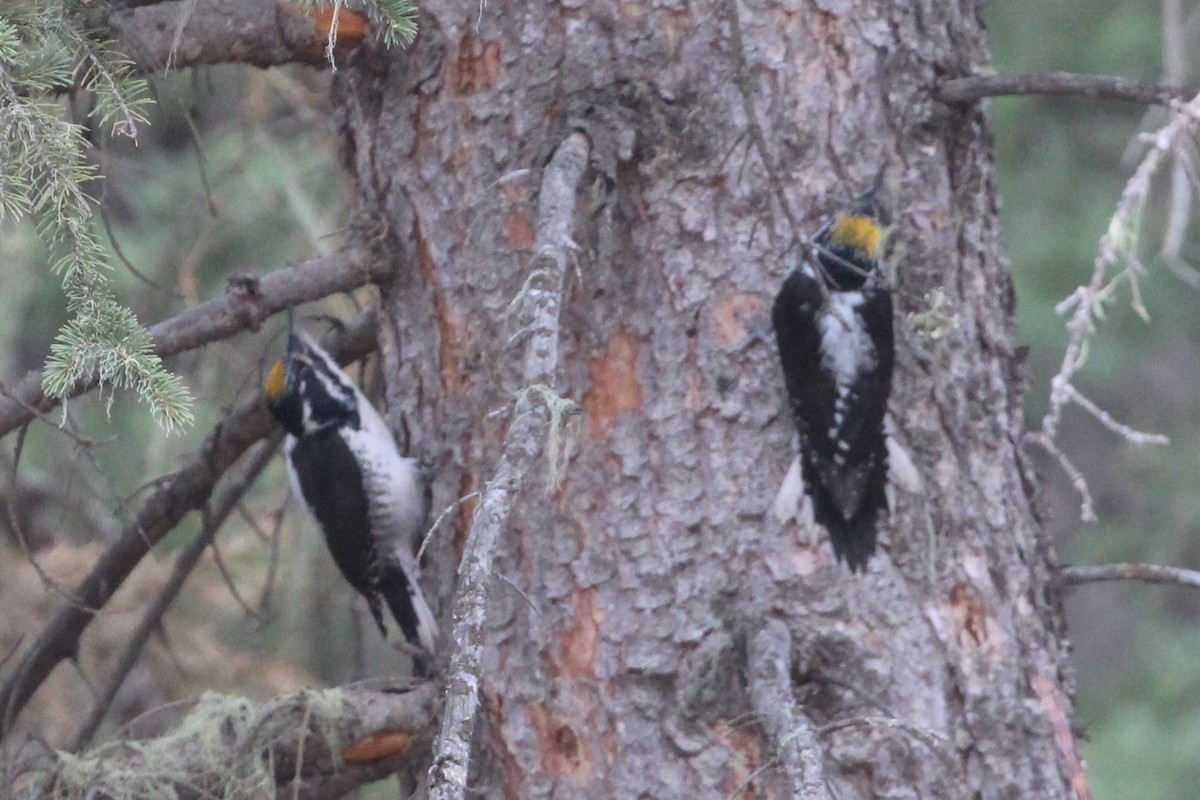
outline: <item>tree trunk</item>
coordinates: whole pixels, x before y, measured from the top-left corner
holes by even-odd
[[[990,140],[981,114],[934,103],[928,88],[940,77],[968,74],[986,64],[985,37],[974,3],[963,0],[664,3],[488,3],[423,0],[420,37],[408,50],[374,50],[336,84],[364,210],[383,219],[397,274],[385,300],[391,414],[403,414],[418,449],[438,457],[435,511],[488,485],[497,467],[514,396],[524,388],[522,317],[506,313],[531,274],[543,167],[572,130],[583,130],[591,143],[591,166],[576,195],[574,244],[559,310],[557,392],[583,409],[565,435],[570,457],[561,486],[551,484],[543,428],[539,458],[514,499],[491,571],[483,642],[481,723],[473,742],[471,789],[486,797],[626,798],[832,796],[1030,798],[1087,794],[1072,737],[1065,636],[1022,458],[1021,360],[1012,343],[1014,297],[1000,242]],[[895,284],[897,365],[891,412],[924,480],[920,493],[896,495],[879,551],[862,576],[835,562],[824,531],[812,545],[794,524],[781,526],[768,510],[795,448],[768,311],[775,291],[797,259],[796,231],[814,232],[823,217],[860,193],[883,164],[895,225],[888,262]],[[432,542],[427,575],[442,589],[442,623],[475,505],[468,501]]]

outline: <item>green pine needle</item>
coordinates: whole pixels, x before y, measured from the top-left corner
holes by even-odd
[[[95,166],[86,162],[84,131],[65,117],[54,94],[75,86],[95,96],[93,117],[99,128],[136,140],[139,128],[147,123],[145,109],[150,101],[146,82],[133,74],[131,62],[112,51],[111,44],[91,40],[71,14],[70,1],[44,2],[13,0],[0,8],[0,221],[29,217],[35,221],[39,235],[60,255],[50,269],[60,279],[72,317],[60,331],[44,367],[43,389],[48,396],[64,398],[83,382],[98,381],[111,406],[113,389],[129,389],[148,405],[157,423],[169,432],[192,424],[191,396],[179,378],[168,371],[154,352],[150,337],[131,312],[116,300],[108,283],[108,257],[96,233],[94,201],[83,187],[97,178]]]

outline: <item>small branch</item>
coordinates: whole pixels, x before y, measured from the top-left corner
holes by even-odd
[[[263,67],[292,63],[327,65],[325,50],[333,27],[338,28],[336,53],[343,59],[367,37],[368,21],[364,13],[341,7],[332,15],[329,10],[281,0],[174,0],[95,14],[92,19],[116,39],[121,52],[133,59],[138,70],[143,72],[226,63],[240,63]]]
[[[1114,419],[1111,415],[1080,392],[1072,384],[1064,384],[1063,390],[1067,393],[1069,399],[1086,411],[1107,428],[1131,443],[1138,445],[1154,445],[1167,446],[1171,443],[1167,436],[1139,431]]]
[[[1200,87],[1171,86],[1116,77],[1052,71],[1048,72],[983,75],[951,79],[938,84],[934,90],[934,98],[946,104],[971,103],[988,97],[1018,95],[1074,95],[1083,97],[1118,100],[1146,105],[1170,105],[1171,101],[1195,95]]]
[[[357,687],[303,692],[257,705],[245,699],[207,695],[192,710],[176,731],[129,746],[121,743],[100,746],[78,759],[62,759],[53,754],[23,769],[22,791],[14,797],[31,800],[46,796],[129,797],[131,775],[137,775],[143,788],[151,786],[160,794],[188,800],[257,796],[307,798],[338,797],[357,787],[406,768],[415,768],[426,760],[434,724],[437,690],[430,682],[411,686],[396,686],[373,690]]]
[[[1085,522],[1095,522],[1097,518],[1094,509],[1094,504],[1086,478],[1083,474],[1068,457],[1057,445],[1054,440],[1043,433],[1026,433],[1026,440],[1038,445],[1056,460],[1060,467],[1067,476],[1080,497],[1080,519]]]
[[[282,435],[277,433],[263,448],[243,473],[206,515],[203,529],[176,559],[172,574],[166,584],[143,614],[138,626],[130,637],[121,656],[85,720],[65,750],[76,754],[89,743],[102,722],[125,678],[136,663],[149,637],[161,625],[161,621],[226,518],[237,507],[245,493],[274,455]]]
[[[1059,571],[1057,580],[1063,587],[1078,586],[1093,583],[1115,581],[1136,581],[1160,584],[1171,584],[1200,589],[1200,571],[1150,564],[1126,563],[1077,566],[1064,567]]]
[[[1089,344],[1106,303],[1120,280],[1129,280],[1133,309],[1144,316],[1137,282],[1144,269],[1137,258],[1138,232],[1149,195],[1152,178],[1166,156],[1180,150],[1180,140],[1193,133],[1200,115],[1199,95],[1186,103],[1173,99],[1166,101],[1173,113],[1168,123],[1156,131],[1139,137],[1151,145],[1127,182],[1105,233],[1100,239],[1091,279],[1056,306],[1058,314],[1071,314],[1066,324],[1068,339],[1059,371],[1051,381],[1050,401],[1038,433],[1029,436],[1029,440],[1040,445],[1056,458],[1082,496],[1081,517],[1085,522],[1096,519],[1086,481],[1056,444],[1057,434],[1065,408],[1072,402],[1078,405],[1115,433],[1130,441],[1141,444],[1164,444],[1165,438],[1140,432],[1118,422],[1075,389],[1071,381],[1085,363]],[[1109,277],[1123,263],[1124,269]]]
[[[81,634],[146,554],[191,511],[203,508],[220,477],[255,443],[275,431],[275,425],[259,395],[241,405],[214,428],[192,459],[172,474],[161,479],[121,535],[99,559],[87,577],[74,589],[72,598],[60,607],[0,684],[0,739],[7,735],[24,706],[57,664],[76,655]],[[346,363],[362,356],[374,347],[374,315],[364,314],[350,321],[330,342],[329,351]]]
[[[261,277],[251,276],[231,280],[226,293],[149,328],[156,355],[164,358],[227,338],[243,330],[257,330],[266,318],[289,307],[337,293],[352,290],[369,282],[386,279],[386,266],[362,249],[349,248],[280,269]],[[32,370],[13,387],[0,392],[0,436],[5,436],[13,430],[56,406],[59,401],[45,396],[42,392],[43,373]],[[71,398],[93,389],[95,384],[75,386]]]
[[[525,476],[535,461],[550,414],[546,404],[533,402],[533,392],[524,392],[517,401],[494,478],[487,484],[470,529],[459,568],[453,618],[456,622],[450,640],[449,678],[444,713],[429,772],[430,800],[462,800],[467,794],[471,742],[474,736],[481,680],[482,633],[486,618],[488,590],[497,543],[506,526],[513,497],[519,493]],[[585,134],[574,132],[561,143],[544,171],[539,196],[538,222],[531,273],[544,271],[548,274],[525,292],[532,319],[525,357],[524,384],[556,386],[558,366],[559,308],[572,239],[577,189],[589,159],[590,144]]]
[[[791,635],[785,623],[773,618],[751,636],[748,648],[748,673],[750,698],[756,714],[763,722],[769,742],[773,742],[788,779],[792,797],[814,800],[832,797],[823,774],[823,753],[811,721],[797,707],[791,686]]]

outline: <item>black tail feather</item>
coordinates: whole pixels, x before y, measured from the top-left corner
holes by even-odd
[[[408,642],[415,645],[420,645],[418,616],[414,607],[413,590],[403,569],[399,565],[386,562],[379,567],[378,589],[380,593]]]
[[[864,571],[869,560],[876,550],[878,517],[880,512],[887,509],[885,481],[879,476],[872,476],[861,505],[849,520],[843,516],[833,495],[819,482],[806,483],[813,503],[814,520],[828,530],[836,558],[845,561],[852,572]]]

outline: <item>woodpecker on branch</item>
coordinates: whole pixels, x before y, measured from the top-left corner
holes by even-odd
[[[808,514],[829,531],[834,553],[854,571],[862,570],[876,548],[878,514],[888,509],[887,486],[889,451],[897,454],[891,459],[911,472],[904,480],[918,480],[907,454],[890,442],[885,427],[894,361],[892,296],[880,282],[879,259],[883,236],[882,208],[877,196],[882,170],[870,190],[829,222],[814,236],[814,253],[786,278],[775,299],[772,316],[791,410],[799,435],[800,454],[791,466],[776,499],[776,513],[782,521]]]
[[[269,408],[286,432],[285,455],[293,492],[302,500],[322,532],[334,560],[346,580],[366,601],[381,634],[387,637],[381,605],[386,604],[408,642],[432,654],[438,634],[437,624],[418,583],[419,565],[416,556],[429,508],[429,489],[417,459],[402,456],[389,428],[359,389],[324,349],[292,324],[285,356],[271,368],[265,390]]]

